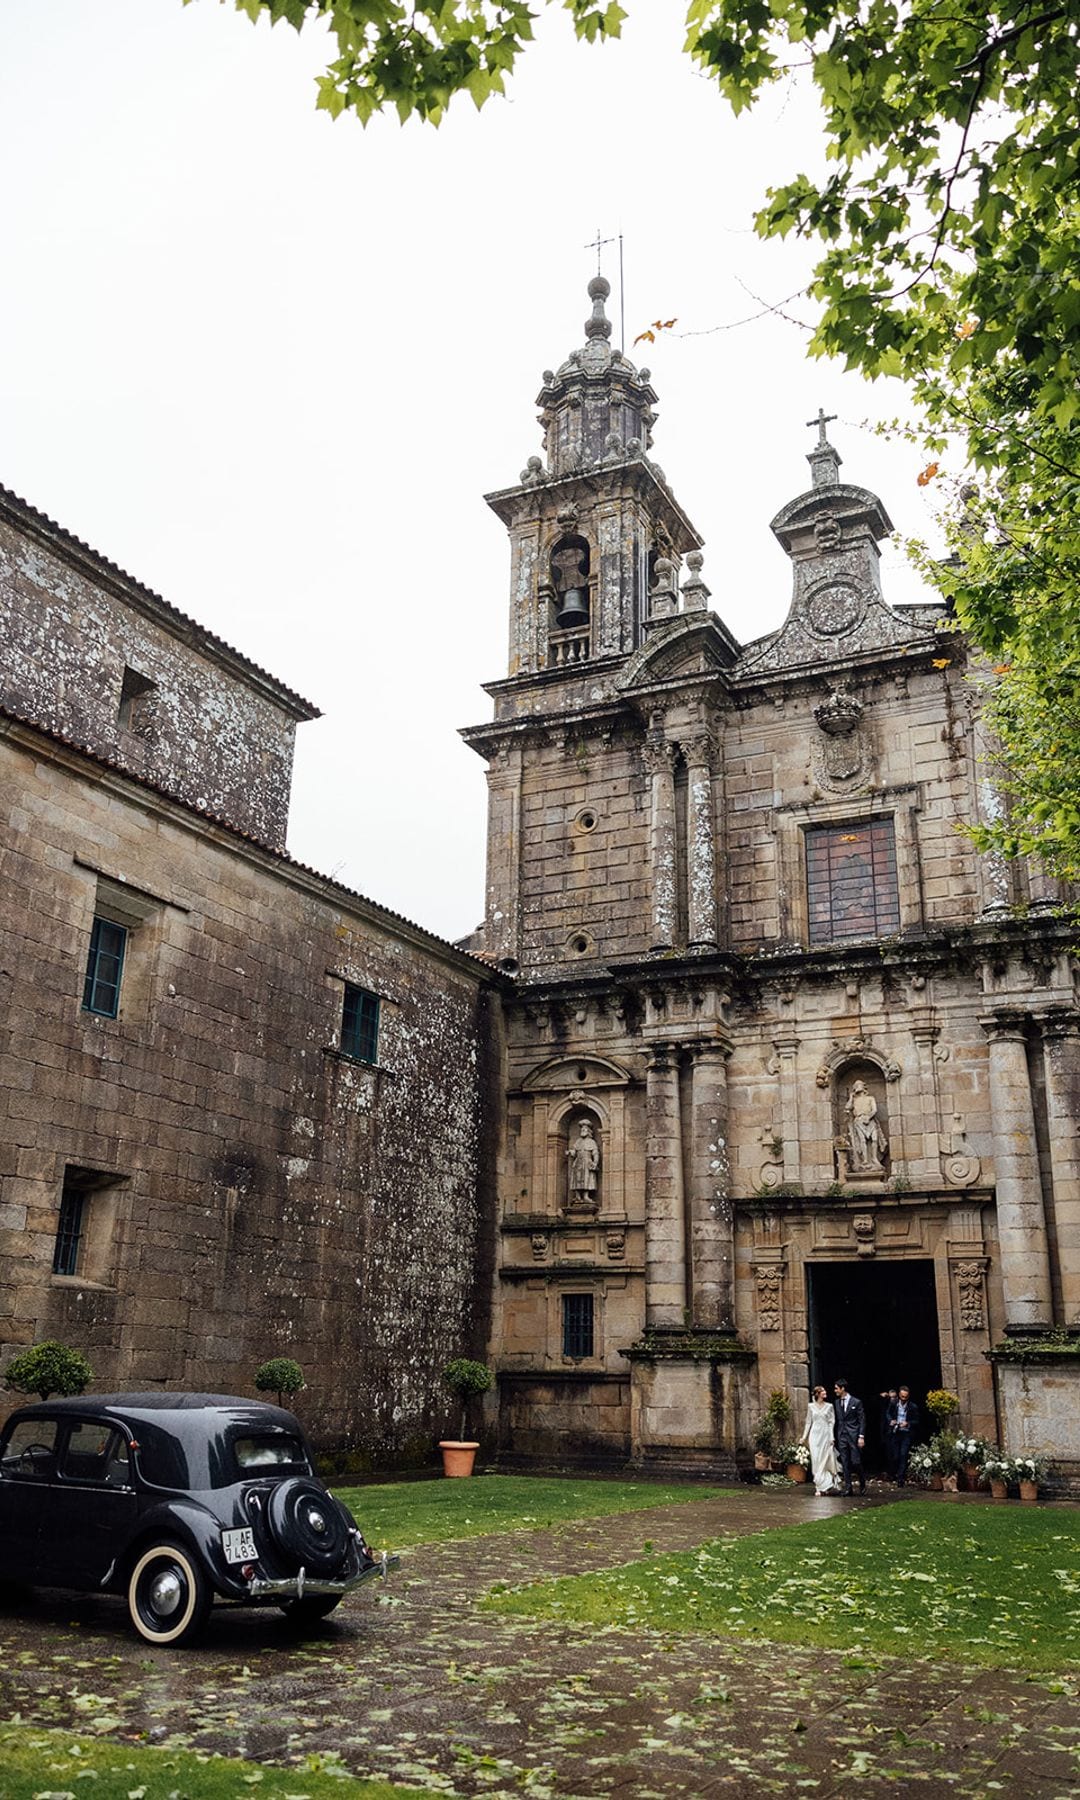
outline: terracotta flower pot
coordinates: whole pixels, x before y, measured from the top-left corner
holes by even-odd
[[[981,1468],[975,1464],[966,1464],[963,1470],[967,1490],[975,1493],[980,1485],[981,1479]]]
[[[1019,1493],[1021,1502],[1034,1503],[1038,1498],[1038,1485],[1035,1481],[1019,1480]]]
[[[943,1487],[943,1476],[938,1472],[932,1472],[929,1477],[928,1484],[930,1490],[938,1492],[942,1491]]]
[[[1006,1481],[1001,1479],[991,1478],[990,1483],[990,1489],[992,1498],[996,1500],[1007,1500],[1008,1496],[1008,1486]]]
[[[787,1466],[786,1470],[787,1478],[794,1483],[805,1483],[807,1479],[807,1470],[800,1464],[794,1463]]]
[[[448,1477],[467,1477],[472,1475],[475,1458],[480,1443],[452,1440],[445,1440],[438,1443],[443,1456],[444,1475]]]

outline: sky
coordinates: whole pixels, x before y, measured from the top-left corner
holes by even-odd
[[[301,860],[451,939],[482,918],[486,792],[483,764],[456,734],[492,713],[481,684],[506,674],[509,549],[483,494],[512,484],[540,444],[535,405],[541,374],[583,343],[595,235],[624,238],[626,350],[649,367],[660,398],[653,453],[704,540],[711,604],[742,641],[777,627],[788,608],[790,565],[768,529],[772,515],[809,485],[810,418],[824,405],[846,479],[878,491],[902,536],[933,534],[915,448],[879,437],[873,425],[908,410],[904,391],[808,358],[796,295],[812,263],[806,245],[761,243],[751,220],[768,184],[821,166],[822,141],[812,96],[784,84],[738,121],[684,55],[679,0],[631,0],[622,43],[580,46],[561,11],[545,13],[503,101],[456,100],[441,128],[316,113],[314,80],[334,50],[324,32],[258,24],[212,0],[4,0],[0,10],[0,163],[6,174],[0,261],[0,480],[320,707],[324,717],[299,728],[288,847]],[[884,546],[886,597],[920,597],[901,547]],[[655,317],[678,320],[652,347],[630,342]],[[610,247],[603,254],[618,319],[617,258]]]

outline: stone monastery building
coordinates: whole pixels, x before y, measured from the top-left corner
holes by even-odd
[[[486,922],[466,946],[452,946],[292,860],[284,850],[294,726],[314,713],[298,696],[18,499],[0,491],[0,861],[5,899],[0,984],[0,1359],[46,1335],[86,1349],[100,1385],[248,1391],[259,1360],[292,1353],[309,1373],[304,1409],[317,1437],[386,1463],[422,1460],[450,1419],[438,1372],[452,1354],[484,1355],[499,1370],[486,1424],[503,1458],[727,1471],[748,1466],[763,1399],[783,1387],[799,1416],[811,1383],[844,1374],[865,1399],[898,1382],[956,1390],[968,1428],[1080,1472],[1080,1029],[1072,925],[1043,871],[977,856],[956,827],[996,806],[965,645],[935,604],[891,607],[880,586],[878,545],[893,527],[878,497],[845,481],[821,416],[808,489],[780,509],[771,528],[792,562],[792,605],[780,630],[741,647],[710,607],[697,533],[650,454],[657,398],[647,373],[610,348],[606,280],[595,278],[585,346],[542,379],[543,455],[488,500],[511,540],[510,669],[489,687],[495,718],[463,734],[488,766],[490,801]]]

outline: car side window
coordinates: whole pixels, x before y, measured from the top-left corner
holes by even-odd
[[[60,1474],[63,1479],[112,1486],[127,1486],[129,1482],[128,1446],[124,1437],[115,1427],[98,1421],[84,1420],[72,1425],[60,1462]]]
[[[49,1419],[23,1419],[14,1425],[0,1455],[0,1478],[39,1482],[49,1480],[55,1474],[58,1421]]]

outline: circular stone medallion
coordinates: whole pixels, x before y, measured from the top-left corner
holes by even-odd
[[[857,588],[851,583],[831,581],[811,591],[807,598],[807,616],[812,629],[820,636],[837,636],[851,631],[860,621],[865,610],[865,600]]]

